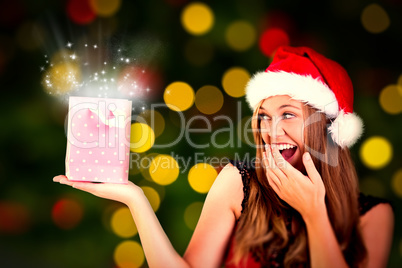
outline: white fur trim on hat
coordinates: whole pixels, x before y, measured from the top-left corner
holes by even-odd
[[[360,117],[359,117],[354,113],[346,113],[346,114],[342,111],[340,111],[338,116],[331,124],[328,128],[328,130],[331,136],[333,141],[343,148],[346,146],[349,147],[351,146],[359,139],[363,132],[363,123]]]
[[[258,72],[251,78],[246,87],[246,98],[250,107],[254,110],[260,101],[272,96],[283,95],[288,95],[294,99],[304,102],[325,113],[330,118],[335,118],[339,112],[337,100],[334,93],[332,91],[327,85],[318,79],[314,79],[309,75],[306,76],[282,71],[276,72]]]
[[[336,143],[341,147],[350,147],[359,139],[363,131],[363,124],[361,119],[354,113],[344,113],[343,110],[339,111],[338,103],[334,93],[327,85],[318,79],[314,79],[309,75],[306,76],[282,71],[276,72],[258,72],[251,78],[246,87],[246,99],[250,107],[254,110],[261,101],[271,96],[284,95],[288,95],[293,99],[306,103],[326,114],[327,118],[334,119],[328,129],[332,139]]]

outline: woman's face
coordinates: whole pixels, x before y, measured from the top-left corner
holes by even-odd
[[[302,172],[305,170],[302,160],[302,156],[301,149],[304,148],[303,137],[303,123],[304,121],[302,108],[304,104],[299,101],[293,100],[288,95],[282,95],[278,96],[273,96],[264,100],[259,110],[258,114],[260,122],[261,134],[265,144],[276,145],[284,159],[294,167]]]

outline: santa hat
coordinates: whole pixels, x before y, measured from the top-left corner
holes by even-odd
[[[363,130],[363,125],[362,121],[353,111],[353,85],[345,69],[337,63],[329,59],[309,48],[305,47],[295,47],[283,46],[278,49],[274,57],[272,62],[266,70],[255,74],[248,83],[246,89],[246,99],[253,111],[261,101],[271,96],[282,95],[288,95],[294,99],[301,101],[313,107],[326,114],[327,118],[331,119],[331,124],[328,129],[334,142],[343,147],[349,147],[353,145],[361,135]]]

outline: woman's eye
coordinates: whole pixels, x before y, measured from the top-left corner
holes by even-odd
[[[290,113],[284,113],[283,116],[284,119],[289,119],[294,117],[296,116]]]
[[[266,121],[271,119],[266,115],[260,114],[259,117],[260,120],[263,120]]]

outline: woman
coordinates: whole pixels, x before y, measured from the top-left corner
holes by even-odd
[[[233,163],[226,166],[219,174],[208,194],[198,223],[188,247],[183,257],[178,255],[165,234],[141,189],[131,182],[127,185],[111,184],[98,184],[71,182],[64,176],[55,176],[54,181],[106,198],[122,202],[128,206],[135,221],[147,260],[150,267],[219,267],[223,264],[228,267],[386,267],[393,233],[393,213],[390,205],[382,200],[359,195],[357,176],[347,148],[355,143],[362,131],[362,122],[353,112],[353,89],[348,75],[341,66],[308,48],[280,47],[267,71],[256,74],[247,85],[247,100],[254,112],[252,125],[257,149],[256,161],[252,163]]]

